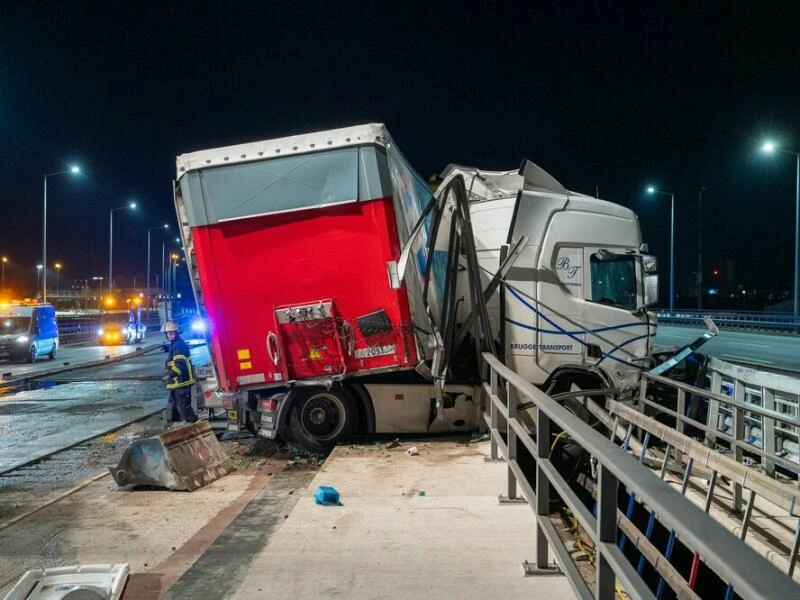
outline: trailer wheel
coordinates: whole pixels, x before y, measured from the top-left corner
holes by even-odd
[[[300,390],[294,401],[292,410],[289,416],[289,432],[292,440],[305,449],[314,452],[327,452],[341,439],[355,432],[357,413],[353,397],[344,389],[327,390],[320,388],[309,388]]]

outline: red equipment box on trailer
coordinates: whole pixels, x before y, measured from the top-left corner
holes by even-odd
[[[440,319],[447,251],[434,251],[432,268],[427,268],[429,226],[413,239],[405,281],[398,280],[397,265],[400,253],[433,195],[425,183],[408,165],[382,124],[366,125],[185,154],[177,158],[176,205],[196,297],[209,318],[211,349],[222,391],[304,382],[328,383],[353,376],[410,369],[432,356],[437,340],[435,323]]]

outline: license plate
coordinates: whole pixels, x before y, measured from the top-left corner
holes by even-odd
[[[227,410],[227,419],[230,421],[238,421],[238,418],[237,411],[233,410]]]
[[[396,347],[393,343],[392,345],[379,346],[357,349],[355,350],[354,354],[356,358],[367,358],[388,355],[396,354]]]

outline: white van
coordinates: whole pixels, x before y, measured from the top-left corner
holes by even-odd
[[[59,342],[58,330],[54,306],[47,304],[20,304],[0,305],[0,359],[35,361],[39,357],[47,356],[51,360],[55,359]]]

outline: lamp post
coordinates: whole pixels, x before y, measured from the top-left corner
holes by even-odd
[[[42,266],[47,264],[46,250],[47,246],[47,178],[67,173],[76,174],[80,174],[80,168],[74,164],[68,169],[52,173],[44,174],[43,179],[43,245]],[[46,269],[43,283],[42,294],[43,302],[46,302]]]
[[[6,256],[2,256],[1,262],[2,266],[2,281],[0,284],[0,290],[4,289],[5,287],[5,266],[8,261],[8,259]]]
[[[698,252],[697,283],[698,311],[702,309],[703,273],[702,258],[702,210],[703,192],[707,189],[704,187],[698,188]]]
[[[57,296],[59,293],[59,279],[60,271],[62,267],[62,264],[58,262],[54,263],[54,267],[56,271],[56,290]]]
[[[43,269],[43,264],[38,264],[40,265],[36,265],[36,289],[37,297],[39,292],[40,286],[40,276]]]
[[[166,292],[167,281],[168,277],[167,278],[168,271],[167,273],[166,261],[165,248],[168,243],[179,243],[181,239],[176,237],[173,241],[167,240],[162,243],[162,286]]]
[[[147,267],[146,271],[147,275],[145,305],[145,309],[149,311],[150,305],[150,278],[151,256],[151,231],[159,229],[169,229],[169,224],[162,224],[164,225],[149,228],[147,232],[148,233],[147,240]]]
[[[659,190],[651,186],[646,189],[649,194],[659,194],[669,196],[671,197],[671,215],[670,238],[670,279],[669,302],[669,309],[671,313],[674,308],[674,235],[675,213],[674,193]]]
[[[796,319],[799,313],[800,293],[800,152],[797,152],[781,149],[776,143],[767,141],[762,146],[762,151],[768,154],[776,152],[775,151],[796,156],[796,180],[795,209],[795,240],[794,263],[793,302],[793,315]]]
[[[109,297],[111,296],[113,284],[112,283],[113,248],[113,213],[116,211],[128,208],[132,210],[136,208],[136,202],[131,202],[127,205],[111,209],[110,212],[110,230],[109,253],[109,265],[108,288]]]

